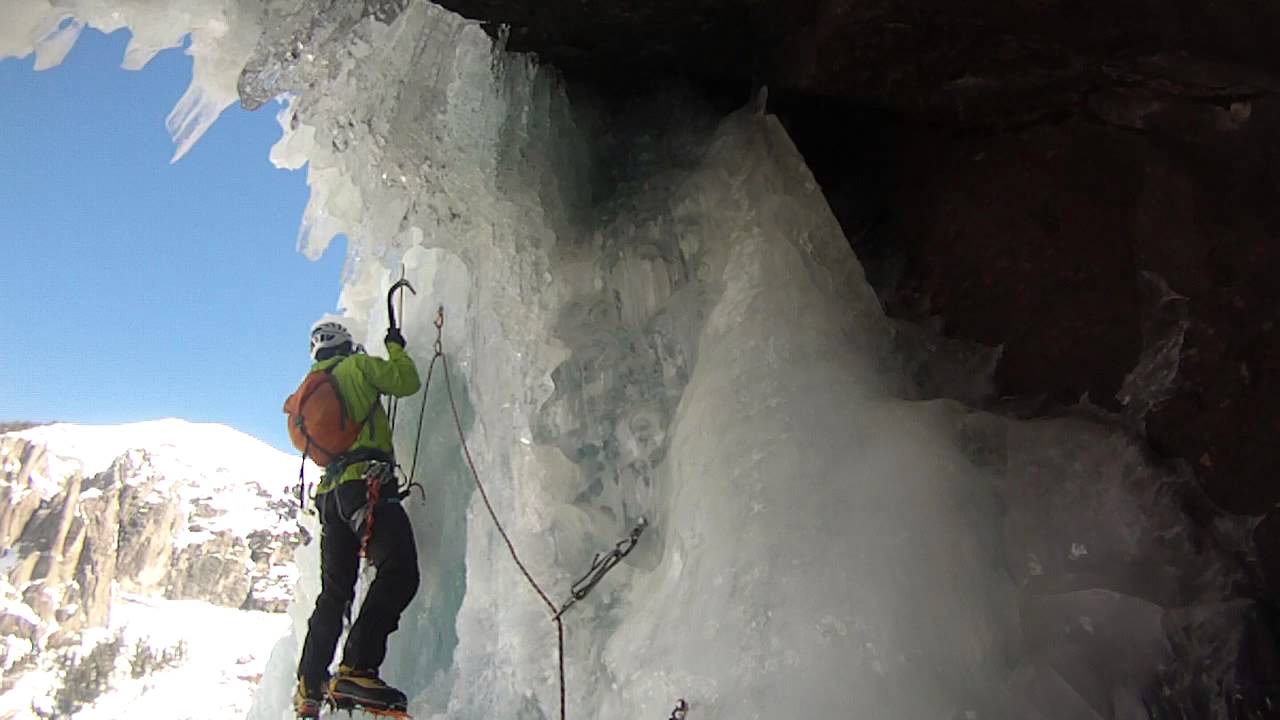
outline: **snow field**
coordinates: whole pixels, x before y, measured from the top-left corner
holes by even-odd
[[[93,703],[75,714],[76,720],[122,720],[126,718],[173,718],[177,720],[223,720],[246,715],[273,645],[289,629],[286,615],[238,610],[195,601],[175,601],[123,594],[113,597],[111,627],[86,633],[78,652],[87,654],[95,645],[120,633],[124,639],[110,689]],[[52,712],[54,695],[61,682],[57,669],[50,662],[24,674],[17,686],[0,697],[0,718],[36,718],[33,707]],[[158,652],[185,642],[187,662],[137,679],[131,677],[129,660],[139,640]]]

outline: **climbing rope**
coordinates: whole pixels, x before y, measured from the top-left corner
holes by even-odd
[[[394,470],[389,463],[377,462],[371,462],[365,473],[366,491],[366,518],[361,539],[360,557],[368,558],[368,547],[374,534],[375,509],[381,498],[381,490],[383,483],[387,481],[388,472],[394,474]]]
[[[437,334],[434,344],[434,354],[430,363],[422,394],[422,401],[418,421],[418,431],[415,441],[408,486],[413,487],[415,483],[416,466],[422,435],[422,430],[428,393],[436,364],[443,356],[442,333],[444,322],[443,307],[439,307],[434,322]]]
[[[445,319],[443,307],[439,307],[435,321],[436,333],[433,357],[429,367],[425,388],[429,387],[437,360],[442,367],[452,415],[465,460],[487,511],[514,562],[532,589],[550,612],[550,619],[556,626],[560,720],[566,719],[566,688],[563,614],[575,604],[586,597],[605,575],[634,549],[648,522],[643,518],[627,537],[620,541],[607,553],[597,554],[586,574],[572,585],[570,598],[558,608],[535,579],[520,557],[511,538],[500,521],[485,487],[481,480],[467,442],[451,381],[448,360],[443,350],[442,337]],[[427,395],[424,388],[422,406],[420,410],[418,437],[415,444],[410,474],[410,488],[413,483],[422,431],[422,424]],[[684,720],[689,705],[681,698],[669,720]]]
[[[444,323],[443,308],[439,308],[437,316],[436,358],[440,359],[452,414],[466,462],[485,506],[511,557],[531,587],[549,610],[557,630],[558,648],[560,720],[566,719],[565,702],[564,639],[563,623],[556,606],[534,578],[518,554],[512,541],[498,517],[486,490],[480,479],[474,460],[469,450],[453,390],[447,357],[443,354],[442,341],[442,334]]]
[[[368,559],[368,546],[372,538],[375,519],[375,509],[380,497],[380,478],[375,481],[375,472],[369,471],[366,476],[366,519],[361,539],[360,556]]]

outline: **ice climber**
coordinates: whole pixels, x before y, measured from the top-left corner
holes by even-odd
[[[384,337],[388,360],[364,354],[342,323],[322,320],[313,326],[309,342],[314,363],[300,390],[286,402],[292,430],[307,435],[305,453],[326,467],[316,491],[315,504],[320,524],[321,590],[310,618],[298,668],[295,709],[299,717],[316,718],[326,695],[341,707],[356,704],[371,709],[404,711],[407,696],[381,680],[378,673],[386,654],[388,636],[397,629],[399,618],[418,589],[419,572],[412,528],[397,491],[391,429],[379,396],[405,397],[414,394],[420,386],[417,368],[405,350],[404,336],[393,326]],[[316,411],[305,403],[320,404],[326,393],[312,391],[325,384],[326,390],[349,432],[358,432],[348,446],[324,448],[323,427],[313,433],[302,431],[304,416],[312,426]],[[354,592],[362,550],[377,573],[348,633],[337,675],[330,679],[328,671]],[[309,381],[314,377],[321,379],[309,390]]]

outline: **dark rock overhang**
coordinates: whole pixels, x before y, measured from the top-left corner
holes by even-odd
[[[697,0],[681,1],[550,0],[535,3],[506,0],[444,0],[439,4],[483,23],[513,51],[535,53],[570,77],[606,88],[637,88],[680,77],[712,94],[733,93],[744,101],[751,86],[767,84],[775,94],[840,99],[896,112],[913,119],[950,125],[1009,125],[1081,107],[1101,91],[1145,88],[1153,93],[1228,99],[1252,95],[1276,85],[1267,75],[1280,71],[1280,6],[1241,0],[1226,3],[1122,1],[1104,3],[1012,2],[937,3],[918,0]]]

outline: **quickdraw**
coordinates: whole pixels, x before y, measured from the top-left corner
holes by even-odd
[[[571,597],[558,609],[530,572],[520,557],[512,540],[500,520],[480,476],[468,446],[449,371],[449,363],[443,348],[444,308],[439,307],[434,323],[436,335],[433,349],[434,354],[428,369],[418,423],[419,427],[409,474],[410,488],[416,485],[414,481],[427,397],[427,392],[437,363],[441,366],[453,420],[462,453],[481,499],[499,535],[508,549],[511,559],[528,582],[531,589],[552,614],[550,619],[556,628],[559,690],[559,719],[566,720],[566,694],[563,614],[579,601],[585,598],[607,573],[633,551],[648,524],[647,519],[641,518],[635,528],[610,551],[596,555],[589,570],[571,586]],[[688,705],[682,698],[672,714],[670,720],[685,720]]]
[[[588,571],[571,586],[571,598],[564,603],[556,614],[557,619],[579,601],[585,599],[606,574],[620,563],[628,555],[633,551],[648,524],[645,518],[641,517],[628,536],[619,541],[614,548],[606,553],[597,553]]]

